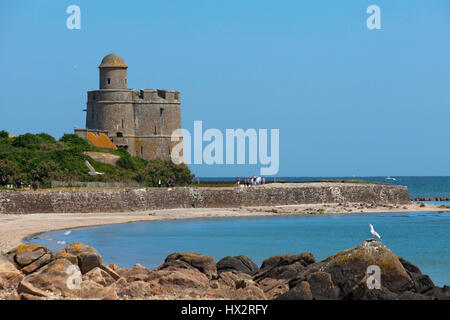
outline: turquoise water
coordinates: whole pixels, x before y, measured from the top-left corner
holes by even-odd
[[[114,263],[121,267],[130,267],[137,262],[152,269],[162,263],[166,256],[173,252],[195,251],[213,257],[217,260],[229,255],[246,255],[259,265],[268,257],[284,253],[312,252],[317,260],[321,260],[340,251],[357,245],[364,240],[371,237],[368,224],[372,224],[377,232],[383,237],[383,243],[396,254],[403,257],[419,267],[423,273],[428,274],[436,285],[450,284],[450,212],[424,212],[419,213],[401,213],[339,214],[233,218],[216,218],[145,222],[74,229],[68,235],[66,230],[45,233],[33,238],[28,242],[47,245],[54,250],[62,248],[73,242],[81,242],[93,245],[102,255],[106,263]]]

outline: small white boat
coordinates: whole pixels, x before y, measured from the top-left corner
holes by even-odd
[[[389,176],[384,179],[386,180],[391,180],[396,181],[396,179]]]

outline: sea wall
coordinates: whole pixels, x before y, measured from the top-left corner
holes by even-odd
[[[374,184],[332,183],[311,183],[275,184],[260,186],[220,188],[179,187],[170,190],[163,188],[117,189],[102,189],[80,190],[75,189],[59,190],[15,191],[0,191],[0,213],[24,214],[31,213],[72,213],[141,211],[156,209],[183,208],[227,208],[246,206],[293,205],[298,204],[360,202],[383,204],[407,204],[410,200],[407,187]]]

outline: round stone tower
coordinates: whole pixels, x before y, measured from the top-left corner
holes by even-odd
[[[173,131],[181,128],[180,91],[155,89],[142,89],[138,91],[127,88],[127,66],[124,61],[119,55],[113,53],[105,56],[99,66],[100,84],[99,90],[88,91],[88,98],[86,112],[86,129],[75,129],[76,133],[85,138],[88,132],[96,134],[105,134],[116,146],[125,148],[131,155],[141,157],[148,160],[157,159],[171,159],[171,152],[174,146],[179,143],[171,140]]]
[[[99,67],[100,77],[99,75],[100,85],[100,89],[127,89],[127,65],[125,65],[124,60],[117,54],[112,53],[104,57]]]

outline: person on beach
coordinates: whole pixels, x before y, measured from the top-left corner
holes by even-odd
[[[240,183],[240,179],[241,178],[237,177],[236,183],[239,187]]]
[[[162,182],[160,178],[158,181],[158,185],[157,183],[159,189],[160,188],[162,187]]]

